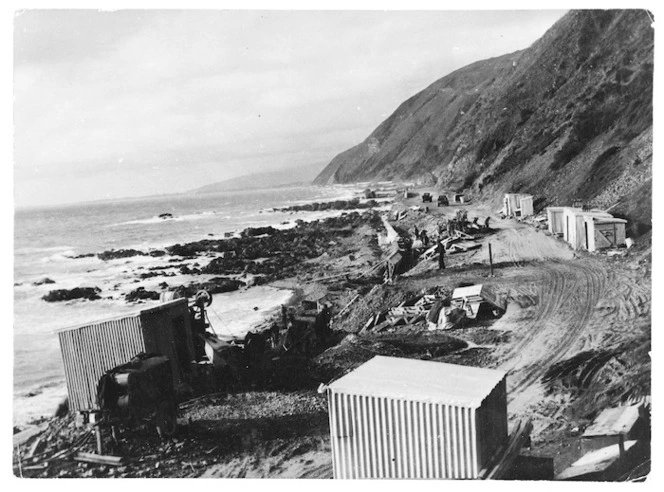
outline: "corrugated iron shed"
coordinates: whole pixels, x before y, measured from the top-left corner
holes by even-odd
[[[334,478],[442,478],[465,479],[478,478],[481,470],[507,441],[506,390],[506,373],[499,371],[428,361],[378,356],[328,386],[328,397]]]
[[[130,360],[139,353],[146,352],[167,356],[171,362],[173,382],[176,388],[185,382],[193,352],[193,347],[187,299],[177,299],[130,315],[103,320],[56,331],[59,340],[69,398],[69,406],[72,411],[93,411],[98,409],[96,394],[98,381],[105,372]]]
[[[355,370],[329,385],[330,389],[348,394],[353,394],[420,401],[477,408],[495,387],[506,375],[504,371],[444,363],[383,356],[377,356]]]

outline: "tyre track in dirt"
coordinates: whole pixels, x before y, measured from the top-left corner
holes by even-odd
[[[526,334],[510,351],[500,357],[502,361],[501,369],[508,371],[509,396],[508,401],[512,406],[512,412],[520,412],[531,401],[525,391],[537,382],[549,367],[560,360],[572,349],[587,327],[604,292],[607,278],[606,271],[603,266],[595,262],[590,263],[584,260],[571,263],[552,263],[539,265],[535,270],[541,280],[538,280],[540,302],[535,317],[513,328]]]

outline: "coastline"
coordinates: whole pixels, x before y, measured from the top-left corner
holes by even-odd
[[[45,306],[55,313],[66,310],[70,312],[72,307],[79,306],[82,310],[77,319],[65,324],[61,322],[52,329],[108,318],[108,308],[120,314],[133,312],[155,305],[159,301],[144,300],[128,303],[124,298],[133,291],[142,287],[149,291],[162,282],[167,282],[171,288],[180,285],[187,285],[200,281],[206,281],[216,276],[199,273],[181,274],[180,268],[200,262],[199,257],[182,258],[176,264],[167,261],[175,258],[171,254],[163,257],[137,256],[111,258],[101,263],[96,256],[105,252],[97,251],[92,259],[90,254],[83,254],[81,259],[72,259],[73,262],[88,262],[92,269],[96,263],[106,267],[118,264],[117,268],[129,269],[122,284],[114,287],[101,293],[102,299],[95,301],[71,301]],[[293,306],[301,300],[303,290],[282,285],[258,284],[251,274],[234,273],[226,277],[243,281],[244,285],[228,293],[213,293],[217,301],[212,305],[211,320],[214,328],[219,332],[242,336],[247,332],[259,330],[268,323],[280,310],[281,305]],[[41,420],[53,413],[66,393],[63,379],[56,381],[52,380],[28,390],[14,386],[14,426],[22,427]],[[307,213],[291,212],[289,224],[283,223],[276,214],[273,227],[277,230],[295,229],[301,221],[308,223],[320,221],[354,212],[351,208]],[[58,279],[57,285],[45,285],[40,288],[47,294],[50,287],[74,289],[87,283],[64,283]],[[347,193],[342,198],[346,201],[356,199],[358,192],[356,188],[351,194]],[[98,302],[97,314],[89,317],[83,313],[95,306]],[[240,237],[251,225],[241,231],[236,231],[232,237]],[[298,201],[291,206],[301,206],[304,202]],[[230,238],[218,238],[213,241],[225,241]],[[35,407],[35,401],[44,402]],[[56,315],[53,320],[64,318]],[[25,417],[24,408],[30,416]],[[204,256],[206,262],[210,258]],[[22,339],[18,338],[19,346]]]
[[[383,275],[371,275],[384,257],[377,238],[384,230],[379,214],[348,216],[352,227],[334,229],[340,234],[319,257],[299,262],[295,273],[271,284],[279,288],[303,287],[290,301],[294,306],[307,296],[322,297],[332,305],[334,340],[310,357],[298,357],[279,369],[275,383],[245,385],[180,403],[181,421],[177,437],[162,441],[146,426],[122,433],[118,453],[128,459],[126,466],[84,465],[70,458],[77,450],[93,450],[93,442],[80,443],[86,431],[76,427],[73,416],[47,419],[48,428],[27,439],[20,453],[15,446],[14,473],[20,461],[26,477],[119,477],[332,478],[332,464],[326,395],[317,392],[320,383],[327,384],[377,355],[384,355],[500,369],[508,372],[508,423],[510,427],[524,417],[533,420],[532,451],[535,456],[555,456],[556,474],[581,456],[580,435],[569,430],[589,426],[588,405],[598,410],[616,405],[602,385],[586,394],[555,382],[544,384],[540,380],[551,366],[583,350],[599,350],[608,334],[616,344],[634,335],[620,329],[628,321],[644,338],[650,334],[649,302],[637,301],[650,298],[650,245],[638,245],[619,257],[602,254],[571,254],[568,245],[546,233],[539,222],[499,218],[486,203],[423,209],[417,194],[409,199],[397,199],[394,209],[406,212],[390,224],[403,239],[416,226],[435,238],[438,222],[455,216],[458,208],[466,209],[470,217],[491,217],[491,229],[473,238],[481,247],[446,255],[446,268],[441,270],[435,258],[422,258],[415,266],[386,282]],[[390,310],[430,295],[447,299],[456,287],[481,283],[490,284],[510,299],[506,313],[501,318],[481,320],[448,330],[429,331],[426,321],[379,322]],[[629,298],[614,296],[603,299],[605,310],[623,311],[629,319],[608,317],[594,309],[597,280],[609,291],[628,285]],[[485,252],[490,240],[497,261],[491,273]],[[26,458],[26,447],[35,446],[36,458]],[[44,457],[62,453],[44,465]],[[633,304],[639,308],[625,310],[626,303]],[[574,282],[558,282],[561,276]]]

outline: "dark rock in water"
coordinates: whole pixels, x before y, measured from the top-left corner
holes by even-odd
[[[191,243],[183,245],[179,244],[172,245],[166,248],[169,254],[176,256],[189,257],[193,257],[197,254],[199,250],[194,246],[198,243]]]
[[[381,205],[376,200],[369,200],[365,202],[360,202],[359,197],[351,200],[338,200],[330,202],[316,202],[305,204],[292,206],[279,209],[274,209],[283,212],[317,211],[336,210],[368,209]]]
[[[197,268],[191,268],[187,265],[182,265],[179,270],[181,274],[186,275],[190,274],[193,275],[199,275],[201,272],[201,270]]]
[[[96,300],[101,298],[98,294],[102,291],[97,287],[78,287],[71,289],[59,289],[50,291],[50,292],[42,297],[43,300],[47,302],[58,302],[79,299]]]
[[[93,253],[84,253],[86,254],[81,254],[73,256],[67,256],[67,258],[74,259],[78,259],[92,257],[96,255]]]
[[[274,234],[279,231],[270,225],[265,227],[247,228],[241,232],[241,237],[252,237],[266,234],[270,235]]]
[[[165,251],[161,250],[154,250],[147,253],[152,257],[160,257],[165,255],[166,253]]]
[[[146,256],[146,253],[138,250],[132,249],[121,249],[119,250],[110,250],[102,252],[97,254],[98,258],[105,261],[113,259],[123,258],[137,256]]]
[[[151,271],[149,272],[145,272],[140,274],[139,277],[141,279],[145,279],[154,277],[159,276],[170,276],[169,274],[163,271]]]
[[[138,287],[138,288],[126,294],[125,299],[128,302],[135,302],[141,300],[159,300],[160,293],[155,291],[148,291],[143,287]]]
[[[32,285],[37,286],[48,284],[53,284],[56,282],[55,281],[47,277],[46,277],[42,279],[34,282],[33,283]]]
[[[202,282],[193,282],[187,285],[183,285],[170,289],[171,291],[176,292],[177,297],[193,297],[199,290],[206,290],[211,294],[221,293],[235,291],[246,284],[242,281],[225,277],[217,277],[208,281]]]
[[[159,285],[160,288],[163,289],[167,289],[168,287],[168,286],[167,282],[161,282]]]
[[[158,216],[161,219],[168,219],[173,218],[173,215],[170,213],[163,213]]]

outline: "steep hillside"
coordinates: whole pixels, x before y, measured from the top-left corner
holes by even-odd
[[[442,190],[467,190],[486,199],[495,199],[506,190],[534,193],[537,198],[536,207],[568,203],[575,197],[630,219],[631,235],[649,231],[651,217],[653,38],[650,16],[643,10],[612,10],[608,11],[573,11],[561,19],[539,40],[526,50],[475,63],[449,74],[406,101],[362,143],[338,155],[314,181],[319,184],[380,179],[412,180],[435,185]]]
[[[214,193],[230,191],[261,189],[309,183],[314,179],[321,169],[322,165],[318,164],[287,168],[275,171],[255,173],[209,184],[189,191],[189,193],[200,194]]]

